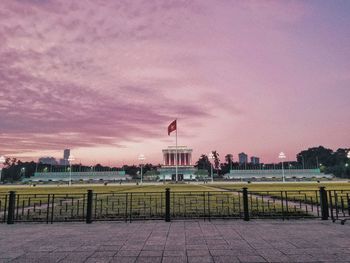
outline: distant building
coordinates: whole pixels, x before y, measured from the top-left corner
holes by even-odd
[[[57,160],[53,157],[42,157],[38,159],[38,162],[43,164],[52,165],[56,165],[58,164]]]
[[[258,157],[253,156],[249,159],[251,159],[251,164],[259,164],[260,162],[260,158]]]
[[[65,149],[63,153],[63,159],[60,159],[59,164],[62,165],[69,165],[68,158],[69,160],[70,153],[70,149]]]
[[[65,149],[64,152],[63,159],[69,160],[68,159],[70,155],[70,149]]]
[[[248,155],[242,152],[243,153],[239,153],[238,155],[240,165],[241,164],[246,164],[248,161]]]
[[[176,147],[170,146],[166,149],[162,149],[163,157],[163,165],[158,169],[159,175],[158,174],[159,180],[167,180],[176,181],[176,159],[178,166],[178,181],[190,180],[194,180],[198,177],[197,174],[198,170],[194,166],[192,163],[192,149],[190,149],[185,146],[178,146],[176,151]],[[177,159],[176,157],[176,153],[177,151]]]

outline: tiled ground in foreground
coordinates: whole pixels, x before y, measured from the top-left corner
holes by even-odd
[[[246,222],[238,220],[216,221],[179,221],[168,223],[161,221],[153,221],[126,223],[114,222],[94,223],[90,225],[82,223],[57,223],[52,225],[38,224],[18,224],[12,225],[0,224],[0,262],[153,262],[196,262],[200,263],[211,262],[350,262],[350,221],[343,225],[338,223],[324,222],[318,220],[300,221],[254,221]]]

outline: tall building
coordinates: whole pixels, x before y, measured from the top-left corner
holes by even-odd
[[[70,153],[70,149],[65,149],[63,153],[63,159],[60,159],[60,165],[69,165],[68,158],[69,160]]]
[[[70,149],[65,149],[64,152],[63,159],[69,160],[68,159],[70,155]]]
[[[238,155],[240,165],[241,164],[246,164],[248,161],[248,155],[242,152],[243,153],[239,153]]]
[[[251,163],[254,164],[259,164],[260,162],[260,158],[258,157],[253,156],[249,159],[251,159]]]

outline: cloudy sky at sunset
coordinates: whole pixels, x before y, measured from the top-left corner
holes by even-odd
[[[173,119],[178,118],[179,144],[194,148],[194,160],[201,154],[216,149],[222,157],[231,152],[236,160],[239,152],[260,156],[264,162],[276,161],[279,152],[283,150],[292,161],[298,152],[309,147],[323,145],[333,149],[350,146],[350,0],[312,1],[157,0],[93,0],[89,1],[63,0],[2,0],[0,7],[0,154],[28,159],[44,156],[61,157],[64,148],[71,148],[78,161],[85,163],[96,162],[107,164],[137,163],[137,156],[142,152],[149,162],[162,162],[161,149],[173,144],[176,138],[167,135],[167,126]]]

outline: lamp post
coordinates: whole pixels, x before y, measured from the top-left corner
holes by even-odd
[[[5,165],[6,160],[7,159],[3,156],[1,156],[0,159],[0,181],[1,183],[2,175],[2,170],[4,163]]]
[[[350,150],[347,154],[347,158],[350,159]],[[347,163],[346,162],[345,167],[348,167],[349,165],[349,163]]]
[[[69,186],[71,186],[72,182],[72,163],[75,159],[73,155],[70,155],[68,159],[68,160],[70,167],[70,173]]]
[[[278,158],[282,160],[282,178],[283,182],[285,182],[284,167],[284,163],[283,159],[287,158],[286,157],[284,153],[282,152],[281,151],[278,157]]]
[[[213,184],[213,165],[211,160],[214,160],[215,158],[212,152],[208,154],[208,158],[210,162],[211,166],[211,181]]]
[[[20,177],[24,176],[25,178],[25,167],[22,167],[20,171]]]
[[[141,172],[141,180],[140,182],[142,186],[143,180],[143,161],[145,160],[145,156],[142,154],[140,154],[138,158],[139,161],[140,159],[141,164],[140,162]]]

